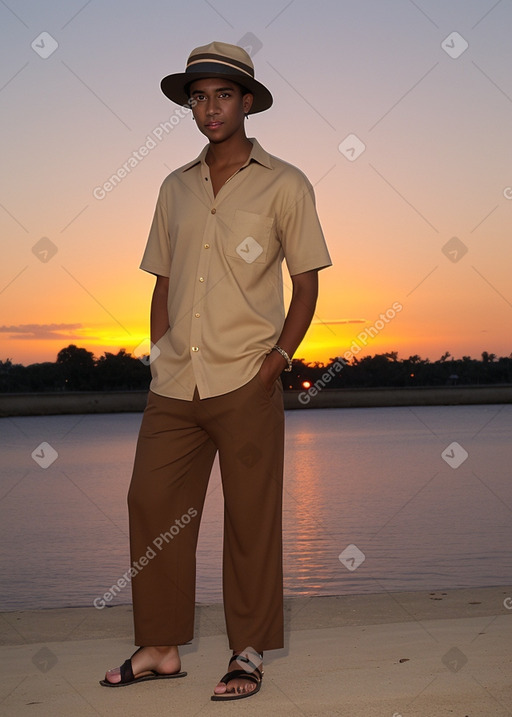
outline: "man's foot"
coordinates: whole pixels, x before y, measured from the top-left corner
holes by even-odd
[[[233,654],[228,667],[228,673],[224,675],[214,689],[214,695],[210,698],[213,700],[228,700],[239,699],[250,696],[260,690],[263,673],[263,654],[251,650],[237,654]]]
[[[174,646],[166,647],[149,646],[140,648],[121,666],[107,671],[105,679],[99,683],[105,686],[120,686],[140,681],[186,676],[186,672],[181,672],[181,665],[178,648]]]

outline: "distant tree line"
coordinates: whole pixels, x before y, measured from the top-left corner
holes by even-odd
[[[320,363],[306,364],[301,361],[294,361],[294,371],[285,375],[285,388],[301,389],[305,380],[313,384],[326,374],[330,377],[323,381],[327,388],[445,386],[450,385],[512,384],[512,356],[498,358],[495,354],[483,352],[480,360],[465,356],[460,359],[453,359],[448,351],[437,360],[422,359],[418,354],[405,359],[399,359],[396,351],[361,358],[353,357],[349,364],[340,359],[332,359],[326,366]]]
[[[480,360],[465,356],[460,359],[451,358],[449,351],[433,362],[415,355],[400,360],[396,351],[361,358],[353,357],[349,363],[335,357],[327,363],[307,363],[300,359],[294,359],[292,372],[282,374],[284,388],[301,390],[323,379],[328,388],[429,386],[496,384],[512,384],[512,355],[498,358],[495,354],[483,352]],[[12,363],[10,359],[0,362],[0,393],[113,390],[118,391],[145,390],[149,387],[150,377],[149,360],[136,358],[122,349],[116,354],[106,352],[96,359],[91,351],[70,344],[58,353],[56,362],[35,363],[27,366]]]
[[[106,352],[96,360],[92,352],[74,345],[70,345],[58,352],[56,362],[37,363],[26,366],[12,363],[9,359],[4,362],[0,361],[0,392],[32,392],[129,390],[144,389],[149,386],[150,376],[149,365],[133,357],[122,348],[117,354]]]

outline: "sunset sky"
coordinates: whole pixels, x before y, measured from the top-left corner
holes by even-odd
[[[318,209],[334,265],[321,273],[321,290],[315,321],[295,356],[323,362],[349,351],[358,356],[396,350],[403,359],[414,353],[434,361],[443,354],[480,356],[483,350],[503,356],[512,353],[511,229],[512,225],[512,83],[512,2],[491,0],[320,0],[314,4],[305,0],[189,0],[185,3],[166,1],[2,0],[0,6],[2,42],[0,72],[0,131],[2,146],[2,184],[0,198],[0,358],[24,364],[55,360],[58,351],[72,342],[100,355],[105,351],[134,350],[148,335],[149,301],[154,279],[138,269],[161,182],[169,172],[197,156],[206,142],[191,120],[163,96],[158,85],[165,74],[183,71],[190,49],[215,39],[250,46],[257,76],[275,95],[272,110],[249,118],[246,130],[270,152],[300,167],[314,184]],[[137,152],[140,158],[112,191],[105,191],[105,183]],[[160,127],[175,117],[172,132]],[[145,157],[138,150],[151,138]]]

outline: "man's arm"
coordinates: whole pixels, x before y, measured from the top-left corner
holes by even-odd
[[[169,321],[167,305],[169,285],[169,277],[157,276],[155,286],[153,292],[151,304],[151,316],[150,320],[151,328],[151,341],[153,345],[165,334],[169,327]]]
[[[317,269],[292,276],[292,297],[280,337],[276,343],[287,352],[290,357],[294,354],[309,327],[314,314],[318,293],[318,271]],[[287,365],[286,359],[277,351],[272,351],[266,357],[260,369],[260,375],[264,383],[270,391],[273,384]]]

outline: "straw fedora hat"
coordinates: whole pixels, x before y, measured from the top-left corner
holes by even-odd
[[[263,111],[269,108],[273,102],[272,96],[268,89],[254,78],[254,66],[248,53],[242,47],[221,42],[214,42],[195,48],[191,53],[188,59],[185,72],[168,75],[161,82],[161,89],[168,98],[179,105],[187,105],[189,98],[187,87],[193,81],[204,78],[224,78],[235,82],[247,89],[254,97],[250,113],[255,113]]]

